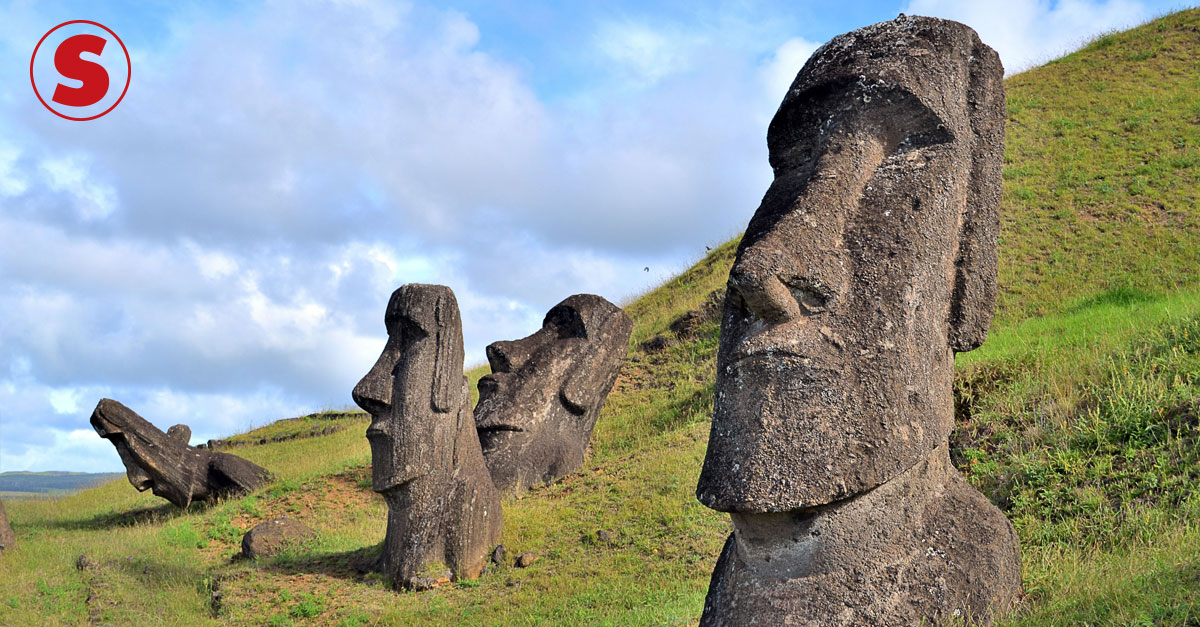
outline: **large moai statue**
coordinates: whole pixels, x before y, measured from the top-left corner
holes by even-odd
[[[546,313],[542,328],[524,339],[492,343],[486,350],[492,373],[478,381],[479,401],[475,409],[476,424],[487,466],[499,490],[521,490],[571,474],[581,465],[603,403],[614,384],[627,352],[633,322],[620,308],[598,295],[581,294],[568,297]]]
[[[91,415],[90,423],[100,436],[110,441],[115,447],[127,471],[127,477],[131,484],[140,491],[151,489],[153,493],[184,509],[193,501],[203,501],[253,491],[270,481],[271,475],[267,470],[240,457],[188,445],[191,433],[187,425],[174,425],[165,433],[120,402],[102,398]]]
[[[407,284],[394,291],[384,316],[388,340],[379,359],[353,390],[353,400],[373,417],[366,434],[372,450],[373,488],[384,495],[390,511],[380,568],[396,588],[415,588],[426,571],[445,564],[456,580],[478,577],[493,546],[501,541],[502,515],[499,496],[486,468],[472,416],[468,384],[463,372],[464,353],[460,314],[453,292],[446,286]]]
[[[958,615],[983,622],[1015,605],[1020,585],[1018,538],[1004,514],[970,486],[948,461],[948,438],[953,427],[953,355],[982,345],[992,316],[996,289],[998,220],[1005,111],[999,56],[965,25],[940,19],[903,16],[834,38],[815,52],[792,84],[768,130],[769,159],[776,176],[746,230],[729,277],[720,338],[714,417],[696,497],[709,508],[730,513],[734,527],[713,574],[701,624],[912,625]]]
[[[11,550],[16,549],[16,540],[15,535],[7,519],[2,501],[0,501],[0,553]]]

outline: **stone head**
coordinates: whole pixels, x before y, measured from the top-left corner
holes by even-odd
[[[479,400],[475,412],[480,441],[494,480],[501,489],[513,485],[514,474],[522,474],[521,483],[527,485],[535,480],[547,480],[574,470],[581,461],[603,402],[614,381],[625,353],[632,324],[625,312],[602,297],[580,293],[563,300],[546,314],[542,328],[524,339],[497,342],[487,346],[487,356],[492,372],[479,381]]]
[[[406,284],[392,294],[385,316],[388,340],[379,359],[353,390],[353,399],[373,417],[367,433],[372,449],[373,486],[376,491],[384,492],[439,468],[450,468],[454,444],[434,435],[443,431],[439,426],[439,416],[460,411],[464,401],[464,378],[462,373],[464,354],[460,314],[454,294],[447,286]]]
[[[199,480],[196,456],[189,444],[190,430],[186,425],[175,425],[165,433],[118,401],[102,398],[91,416],[90,423],[100,436],[110,441],[117,450],[127,472],[127,477],[131,484],[140,491],[151,490],[156,495],[164,498],[181,507],[186,507],[192,500],[194,487]],[[184,477],[182,482],[171,478]]]
[[[905,17],[837,37],[814,53],[793,83],[768,129],[769,156],[775,177],[743,237],[729,279],[722,323],[712,435],[697,494],[703,504],[732,513],[787,511],[820,505],[870,489],[910,466],[946,439],[953,424],[951,389],[954,351],[971,350],[983,342],[992,314],[996,285],[995,239],[1005,120],[999,57],[964,25],[932,18]]]

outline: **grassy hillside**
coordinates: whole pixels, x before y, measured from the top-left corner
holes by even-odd
[[[1098,41],[1078,53],[1008,80],[1010,118],[1003,212],[1000,316],[985,347],[958,359],[953,457],[960,470],[1012,518],[1023,541],[1026,600],[1010,624],[1197,624],[1200,616],[1200,406],[1200,289],[1191,275],[1200,249],[1198,191],[1200,11],[1191,10]],[[118,481],[56,502],[13,502],[7,511],[22,544],[20,551],[0,557],[0,623],[235,624],[688,624],[698,620],[713,563],[730,526],[727,517],[701,507],[692,495],[708,436],[718,324],[713,313],[737,241],[719,247],[693,268],[626,307],[635,322],[630,355],[596,428],[590,456],[578,474],[504,503],[504,541],[510,556],[529,551],[540,557],[530,568],[492,567],[481,578],[420,593],[393,593],[367,567],[383,537],[386,506],[371,490],[364,416],[304,417],[236,437],[237,453],[276,472],[278,481],[250,496],[181,510]],[[318,530],[319,536],[272,559],[233,561],[242,532],[255,523],[286,514]]]
[[[1159,292],[1195,282],[1200,260],[1200,54],[1197,9],[1174,14],[1132,30],[1101,37],[1078,52],[1006,80],[1008,115],[1002,218],[999,318],[1003,325],[1034,315],[1062,312],[1074,299],[1129,286]]]

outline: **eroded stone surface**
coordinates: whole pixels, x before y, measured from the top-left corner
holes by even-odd
[[[292,518],[285,517],[262,522],[255,526],[243,536],[241,547],[242,555],[247,558],[254,558],[270,556],[280,551],[289,543],[297,543],[315,536],[317,532]]]
[[[796,78],[767,131],[774,180],[745,232],[729,278],[722,319],[714,417],[697,496],[707,507],[732,513],[735,529],[713,575],[704,624],[909,624],[961,612],[981,621],[1013,605],[1020,586],[1017,542],[1010,523],[947,463],[945,448],[953,423],[953,354],[980,346],[991,321],[996,287],[996,242],[1004,125],[1002,70],[998,57],[968,26],[945,20],[905,16],[837,37],[815,52]]]
[[[730,535],[713,574],[702,623],[706,625],[744,625],[756,618],[762,624],[807,625],[917,625],[939,617],[966,616],[983,623],[1012,607],[1021,585],[1018,539],[1010,522],[951,466],[945,445],[929,453],[921,462],[870,492],[816,509],[768,514],[733,514],[735,533]]]
[[[479,380],[479,401],[475,409],[476,424],[486,462],[497,488],[519,490],[568,475],[581,466],[593,430],[603,404],[616,379],[627,351],[633,323],[620,308],[597,295],[582,294],[569,297],[547,312],[542,328],[524,339],[492,343],[486,350],[492,373]]]
[[[97,433],[115,446],[127,471],[127,477],[132,485],[140,491],[149,490],[183,509],[193,501],[203,501],[222,496],[252,491],[270,481],[270,472],[240,457],[189,445],[190,429],[185,425],[174,425],[165,433],[127,407],[115,400],[101,399],[89,420]]]
[[[0,503],[0,552],[15,549],[17,545],[15,535],[7,519],[2,500]]]
[[[373,416],[367,434],[372,449],[373,487],[387,499],[389,515],[381,568],[396,587],[413,589],[436,564],[447,565],[456,579],[478,577],[493,546],[499,542],[502,528],[501,501],[485,465],[470,406],[469,390],[463,372],[464,353],[460,314],[454,294],[447,286],[408,284],[394,291],[384,317],[389,339],[378,361],[352,391],[356,403]]]

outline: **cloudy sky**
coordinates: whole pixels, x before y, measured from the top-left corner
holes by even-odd
[[[384,342],[383,310],[391,290],[408,281],[451,285],[462,309],[469,363],[482,363],[485,344],[532,333],[548,308],[572,293],[591,292],[621,303],[664,280],[743,228],[769,182],[764,129],[792,78],[817,45],[842,32],[907,13],[949,17],[972,25],[1000,54],[1010,73],[1058,56],[1099,33],[1139,23],[1177,7],[1177,3],[1127,0],[916,0],[897,2],[593,2],[554,8],[509,0],[459,0],[433,4],[360,1],[287,1],[258,3],[112,2],[0,3],[0,470],[121,470],[115,450],[92,431],[86,419],[100,397],[116,397],[162,428],[186,422],[196,443],[289,416],[351,405],[350,388],[374,361]],[[29,82],[30,57],[41,36],[63,21],[95,19],[120,35],[131,55],[132,77],[126,98],[109,115],[86,123],[59,119],[40,105]]]

